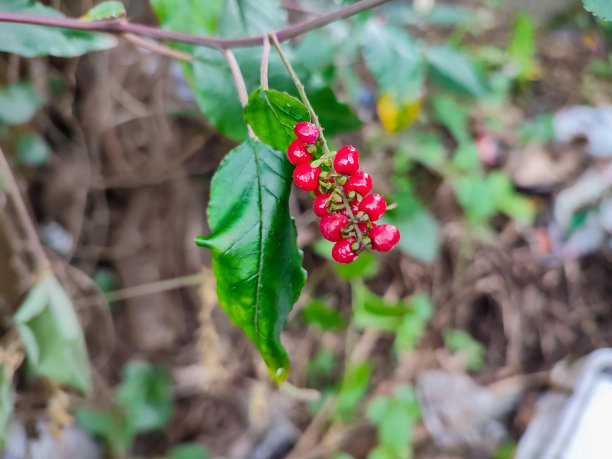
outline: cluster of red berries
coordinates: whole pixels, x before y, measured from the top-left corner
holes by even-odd
[[[336,153],[332,152],[313,161],[319,139],[319,131],[315,124],[308,122],[299,122],[294,127],[294,132],[297,137],[289,146],[287,152],[288,160],[296,167],[293,173],[293,179],[300,189],[313,192],[315,196],[313,207],[315,214],[320,217],[320,229],[324,238],[335,243],[331,255],[338,263],[350,263],[356,259],[363,250],[371,248],[380,252],[390,251],[400,240],[399,230],[393,225],[387,224],[376,225],[374,222],[381,218],[387,207],[385,199],[379,194],[369,194],[372,187],[372,179],[368,173],[359,170],[359,153],[353,146],[344,146]]]

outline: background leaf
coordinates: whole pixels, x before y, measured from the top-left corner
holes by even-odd
[[[93,51],[111,48],[117,44],[117,40],[114,36],[107,34],[94,33],[83,31],[47,27],[36,25],[9,23],[3,23],[0,29],[0,51],[18,54],[25,57],[34,57],[48,55],[63,57],[74,57]],[[30,0],[0,0],[0,11],[16,12],[52,16],[63,16],[59,11]]]
[[[354,412],[357,405],[361,400],[368,388],[371,375],[371,368],[367,362],[350,362],[345,370],[343,379],[337,397],[337,407],[338,413],[342,419],[348,419]]]
[[[467,368],[472,371],[478,371],[484,365],[485,351],[484,346],[467,333],[461,330],[455,329],[446,329],[443,333],[444,346],[452,352],[465,352],[467,359]]]
[[[401,100],[413,101],[419,98],[425,75],[425,67],[421,50],[415,41],[402,29],[391,26],[383,26],[374,22],[368,22],[363,39],[363,56],[367,66],[378,82],[380,92],[393,94]]]
[[[5,365],[1,364],[0,367],[0,450],[5,450],[11,430],[14,406],[14,391],[12,385],[12,380]]]
[[[339,315],[336,311],[330,308],[322,301],[317,299],[313,299],[306,305],[302,311],[303,316],[308,324],[317,323],[323,330],[336,329],[343,329],[346,325],[346,320]]]
[[[31,119],[39,108],[43,105],[44,101],[43,97],[33,84],[32,82],[23,82],[4,87],[0,87],[0,122],[10,125],[25,123]],[[0,28],[0,35],[3,33]]]
[[[431,75],[434,80],[444,88],[455,90],[473,95],[477,97],[481,97],[485,95],[487,91],[471,59],[465,54],[460,51],[448,46],[437,46],[428,49],[425,54],[431,68]]]
[[[81,328],[75,313],[73,305],[61,286],[52,274],[48,273],[43,276],[30,292],[14,316],[14,320],[24,344],[29,361],[36,373],[54,380],[74,387],[86,393],[90,391],[91,384],[87,354]]]
[[[612,2],[609,0],[583,0],[583,4],[585,9],[595,15],[603,19],[608,21],[612,21]]]
[[[118,18],[125,17],[126,13],[125,5],[119,1],[106,1],[97,5],[92,8],[84,15],[79,19],[82,21],[91,21],[114,18]]]
[[[360,128],[363,124],[348,104],[343,103],[338,100],[330,87],[324,87],[320,89],[309,93],[308,97],[317,115],[326,135],[332,136],[342,132],[347,132],[354,131]]]
[[[285,25],[287,19],[286,10],[282,8],[279,0],[226,0],[224,6],[220,19],[218,32],[220,36],[252,36],[281,28]]]
[[[52,155],[48,145],[42,137],[35,133],[28,133],[21,137],[20,137],[17,143],[17,161],[21,164],[32,166],[41,166],[47,163]]]
[[[123,368],[123,380],[117,391],[117,401],[125,410],[128,423],[135,433],[141,433],[164,429],[168,425],[173,412],[171,382],[168,371],[162,367],[155,367],[143,361],[132,361]]]
[[[221,305],[236,325],[243,329],[259,350],[270,371],[278,382],[284,380],[289,369],[289,358],[280,341],[280,333],[291,309],[298,297],[305,281],[305,271],[301,268],[302,252],[297,248],[295,224],[289,214],[288,201],[291,185],[292,168],[284,154],[260,142],[249,140],[229,153],[213,178],[208,215],[212,236],[196,238],[198,245],[210,248],[213,255],[213,267],[217,282],[217,294]]]
[[[265,143],[282,152],[286,151],[291,141],[296,138],[293,132],[293,127],[297,122],[310,120],[308,109],[297,99],[285,93],[272,90],[264,90],[260,88],[249,97],[249,101],[244,110],[244,115],[247,122],[251,127],[256,135]]]

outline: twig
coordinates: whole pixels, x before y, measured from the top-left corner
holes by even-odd
[[[271,49],[269,37],[265,36],[263,43],[262,52],[261,65],[260,74],[260,78],[261,84],[264,90],[269,90],[268,81],[268,73],[269,61],[270,49]]]
[[[0,22],[20,23],[63,28],[77,30],[95,31],[121,35],[127,33],[168,41],[185,43],[223,50],[231,48],[257,46],[263,44],[266,35],[260,35],[251,37],[226,39],[211,37],[204,37],[185,33],[169,31],[154,27],[131,23],[121,20],[106,20],[82,22],[75,18],[56,17],[22,13],[0,12]],[[280,42],[294,38],[314,29],[320,28],[335,21],[349,17],[371,8],[378,6],[391,0],[362,0],[342,8],[330,12],[275,31],[275,34]]]
[[[230,49],[224,49],[222,52],[231,70],[233,76],[239,99],[243,108],[248,104],[248,93],[244,79],[238,63],[233,53]],[[247,124],[247,128],[249,137],[254,140],[258,140],[257,136],[254,133],[250,125]]]
[[[238,63],[232,51],[228,49],[223,50],[223,54],[231,70],[240,101],[242,106],[245,107],[248,102],[248,94],[243,76]]]
[[[200,285],[203,280],[203,276],[201,272],[196,274],[169,279],[148,283],[113,291],[107,292],[104,295],[105,300],[109,302],[115,302],[149,294],[152,294],[180,288]],[[84,298],[78,302],[80,303],[88,300],[100,298],[97,296]]]
[[[191,62],[193,61],[193,56],[189,54],[171,48],[162,44],[144,39],[141,37],[130,33],[126,33],[121,36],[128,41],[136,45],[150,50],[162,55],[168,56],[182,61]]]
[[[50,264],[41,244],[33,222],[22,198],[17,184],[3,151],[0,148],[0,176],[5,182],[8,193],[20,223],[29,241],[29,246],[34,256],[36,271],[38,275],[50,268]]]

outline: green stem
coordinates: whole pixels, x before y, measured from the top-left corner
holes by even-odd
[[[312,106],[308,98],[303,84],[295,72],[287,57],[283,52],[276,34],[272,32],[268,35],[278,52],[293,81],[304,104],[308,110],[312,121],[319,131],[319,135],[321,140],[323,152],[323,157],[333,161],[333,156],[329,148],[321,125],[317,115]],[[344,190],[341,185],[336,182],[334,191],[341,197],[345,208],[349,217],[350,223],[356,235],[356,241],[361,249],[363,236],[359,228],[355,217],[350,206]]]

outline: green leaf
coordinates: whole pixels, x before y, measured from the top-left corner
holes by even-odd
[[[358,362],[360,363],[351,362],[346,368],[343,379],[337,398],[337,411],[342,419],[347,420],[354,412],[357,405],[362,399],[368,388],[371,375],[371,370],[368,362]]]
[[[3,363],[0,367],[0,451],[5,451],[11,431],[14,407],[14,392],[12,384],[12,379],[6,366]]]
[[[419,201],[414,205],[410,205],[410,201],[414,199],[412,193],[404,193],[394,197],[398,205],[395,209],[388,210],[383,219],[382,223],[389,223],[395,225],[399,230],[402,236],[398,244],[398,248],[408,255],[420,261],[427,262],[432,262],[436,257],[438,253],[439,243],[439,230],[437,222],[427,209],[425,209]]]
[[[432,98],[432,103],[435,115],[439,122],[447,128],[455,139],[459,144],[464,143],[471,142],[471,137],[468,130],[468,124],[470,113],[470,108],[465,104],[458,104],[453,97],[446,95],[440,95]]]
[[[224,6],[219,23],[219,34],[222,36],[252,36],[265,33],[282,28],[285,25],[287,17],[286,10],[281,7],[280,0],[226,0]]]
[[[210,35],[216,33],[219,18],[223,8],[224,0],[182,0],[178,2],[175,0],[151,0],[151,4],[155,13],[159,19],[161,25],[163,29],[177,31],[199,35]]]
[[[48,145],[42,137],[35,133],[28,133],[19,138],[17,145],[17,160],[19,164],[21,164],[35,167],[45,165],[49,160],[51,156],[51,152]]]
[[[552,141],[555,137],[553,122],[553,115],[549,113],[544,113],[532,119],[526,120],[524,124],[520,127],[517,132],[521,140],[526,143],[535,141],[545,143]]]
[[[208,450],[204,445],[194,443],[183,443],[173,448],[163,459],[207,459],[211,456]]]
[[[295,223],[289,214],[288,202],[291,185],[292,167],[284,154],[260,142],[249,140],[229,153],[214,176],[211,187],[211,198],[208,210],[209,225],[213,234],[207,237],[199,237],[196,241],[198,245],[210,248],[213,256],[213,266],[217,282],[217,292],[220,304],[235,324],[242,328],[259,350],[270,371],[279,383],[285,379],[289,369],[288,356],[280,341],[280,333],[291,309],[298,297],[305,281],[306,274],[301,266],[302,252],[297,248]]]
[[[458,91],[462,93],[467,93],[477,97],[482,97],[486,95],[487,91],[471,59],[465,54],[455,49],[448,46],[438,46],[427,49],[426,56],[431,68],[431,73],[432,77],[441,87]]]
[[[508,49],[507,53],[516,68],[514,76],[518,76],[523,79],[531,80],[536,78],[540,72],[535,56],[537,50],[536,46],[535,31],[529,14],[524,13],[518,15],[514,29],[512,41]]]
[[[403,30],[399,28],[370,21],[367,25],[363,39],[363,56],[367,66],[378,82],[379,90],[383,93],[389,93],[402,100],[414,100],[420,97],[425,75],[425,66],[421,50],[417,43]]]
[[[11,23],[3,23],[0,29],[0,51],[17,54],[26,57],[34,57],[48,55],[63,57],[74,57],[93,51],[107,49],[113,47],[117,44],[117,40],[114,36],[107,34],[93,33],[84,31],[55,28],[34,25]],[[59,17],[64,17],[60,12],[30,0],[0,0],[0,11],[25,13]]]
[[[453,183],[453,187],[458,201],[465,211],[467,219],[473,224],[483,224],[487,222],[489,218],[496,214],[496,199],[494,195],[490,193],[490,188],[486,178],[479,173],[475,173],[458,177]]]
[[[594,15],[604,20],[608,21],[612,21],[612,2],[609,0],[583,0],[583,4],[585,9]]]
[[[91,384],[87,354],[81,328],[75,313],[73,305],[61,286],[51,273],[46,273],[32,289],[14,316],[19,333],[24,342],[27,356],[36,373],[62,383],[69,385],[87,393],[91,390]]]
[[[422,294],[415,294],[410,300],[410,304],[412,309],[411,313],[406,315],[403,321],[396,329],[396,337],[394,343],[394,347],[397,352],[411,351],[416,349],[425,330],[426,326],[433,314],[433,306],[429,296]]]
[[[171,382],[168,371],[162,367],[155,367],[143,361],[132,361],[123,368],[123,380],[117,392],[117,401],[125,410],[127,421],[134,433],[144,433],[164,429],[170,421],[173,413]]]
[[[36,112],[44,103],[44,98],[31,82],[23,82],[4,87],[0,87],[0,122],[11,125],[20,124],[24,123],[30,120]],[[0,27],[0,37],[2,33],[2,29]],[[0,49],[2,45],[0,40]]]
[[[532,224],[535,217],[536,209],[534,204],[527,198],[516,191],[510,178],[504,173],[500,171],[494,171],[487,176],[487,180],[490,190],[490,194],[494,195],[496,208],[510,218],[514,218],[528,224]]]
[[[363,279],[367,279],[373,277],[378,271],[378,263],[375,257],[370,252],[364,252],[353,262],[349,264],[343,264],[333,263],[332,266],[336,274],[345,279],[350,280],[358,278]],[[330,254],[331,249],[325,253]]]
[[[93,7],[84,15],[79,19],[82,21],[91,21],[107,19],[122,18],[126,16],[126,10],[124,5],[119,1],[105,1]]]
[[[360,128],[363,124],[357,116],[352,110],[349,105],[338,101],[332,89],[328,87],[325,87],[313,92],[308,95],[309,99],[314,110],[317,115],[326,135],[331,136],[341,133],[354,131]]]
[[[304,308],[302,312],[307,323],[310,324],[317,323],[323,330],[336,329],[343,329],[346,325],[346,320],[339,315],[336,311],[326,306],[324,302],[313,298]]]
[[[458,352],[464,352],[467,356],[467,368],[472,371],[478,371],[484,365],[485,351],[484,346],[473,338],[467,333],[461,330],[455,329],[448,329],[443,331],[444,346],[453,353]]]
[[[292,129],[296,123],[310,120],[308,109],[297,99],[285,93],[272,90],[264,90],[260,88],[249,96],[249,101],[244,110],[244,114],[246,121],[251,127],[256,135],[265,143],[280,151],[285,152],[290,143],[295,137]]]
[[[135,434],[127,422],[125,416],[121,413],[111,410],[107,411],[100,411],[85,407],[78,407],[75,412],[75,418],[80,427],[91,434],[96,436],[105,441],[113,452],[118,453],[124,453],[129,449],[133,441]]]

